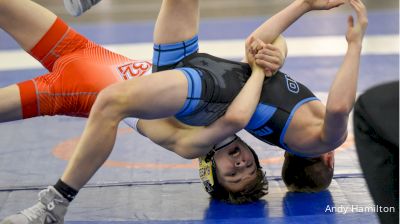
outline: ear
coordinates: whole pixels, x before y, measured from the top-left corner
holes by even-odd
[[[324,161],[330,168],[334,169],[334,165],[335,159],[334,152],[331,152],[327,153],[327,154],[323,156]]]
[[[289,157],[289,154],[286,150],[284,153],[284,157],[286,158]]]

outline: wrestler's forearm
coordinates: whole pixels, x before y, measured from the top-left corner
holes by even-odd
[[[225,115],[226,116],[235,118],[231,120],[237,120],[242,127],[240,128],[244,128],[250,120],[252,116],[255,111],[260,99],[263,83],[265,76],[264,72],[261,68],[257,66],[253,66],[253,70],[251,75],[240,92],[235,98],[229,107]]]
[[[262,88],[263,81],[265,77],[264,71],[258,67],[253,69],[253,73],[240,92],[235,98],[229,107],[225,115],[220,118],[209,126],[202,128],[190,129],[190,130],[178,132],[177,137],[179,135],[177,143],[173,151],[178,154],[188,159],[206,155],[214,145],[231,136],[246,126],[253,114],[259,101]]]
[[[336,75],[333,83],[330,89],[328,99],[327,105],[327,109],[334,108],[342,108],[344,112],[349,113],[353,107],[356,95],[358,77],[359,73],[359,69],[361,49],[361,44],[349,44],[344,60]]]
[[[278,48],[281,53],[283,57],[283,60],[281,66],[282,67],[284,63],[287,56],[287,52],[288,52],[286,40],[282,35],[279,35],[272,43],[274,46]]]
[[[271,43],[284,31],[293,23],[304,14],[310,10],[310,6],[301,0],[296,0],[288,6],[270,18],[260,26],[250,35],[260,39],[266,43]]]
[[[324,124],[324,141],[334,143],[345,137],[347,130],[348,117],[353,107],[355,101],[357,88],[357,84],[359,73],[360,56],[361,48],[361,44],[349,44],[348,49],[343,62],[330,89],[326,109],[326,114]]]

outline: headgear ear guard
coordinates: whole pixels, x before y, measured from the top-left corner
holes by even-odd
[[[215,152],[229,145],[239,138],[236,134],[233,136],[229,137],[223,141],[214,146],[212,150],[205,156],[199,158],[199,175],[202,182],[206,191],[211,195],[213,196],[213,195],[219,186],[218,181],[216,177],[216,165],[214,160],[214,156]],[[255,160],[255,161],[257,168],[261,168],[258,157],[254,150],[250,147],[248,147],[252,153]]]

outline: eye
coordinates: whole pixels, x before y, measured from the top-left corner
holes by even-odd
[[[230,176],[235,176],[237,174],[235,173],[231,173]]]

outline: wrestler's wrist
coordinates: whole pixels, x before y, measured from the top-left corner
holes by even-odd
[[[255,65],[253,66],[252,66],[251,70],[252,68],[252,73],[263,73],[263,68],[259,67],[261,66]]]
[[[348,45],[348,51],[351,51],[349,50],[354,51],[360,53],[361,53],[362,47],[362,42],[360,41],[356,41],[352,42],[349,42]]]
[[[295,0],[294,4],[296,4],[296,7],[300,9],[303,14],[313,10],[312,6],[310,2],[306,0]]]

